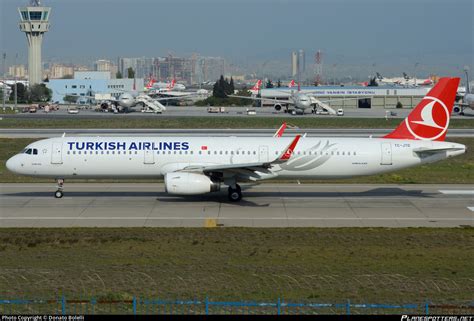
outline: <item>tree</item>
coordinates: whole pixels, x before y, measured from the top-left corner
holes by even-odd
[[[222,74],[220,78],[214,85],[213,90],[213,96],[219,98],[225,98],[227,97],[226,90],[226,82]]]
[[[76,96],[67,95],[62,99],[66,102],[71,103],[76,103],[78,99],[78,97]]]
[[[234,94],[234,90],[235,90],[233,78],[231,77],[229,85],[229,93],[227,94]]]
[[[273,88],[274,86],[271,80],[272,79],[269,79],[266,84],[265,88]]]
[[[132,67],[129,67],[127,70],[127,78],[131,79],[135,78],[135,72]]]
[[[122,79],[123,77],[122,73],[119,71],[117,71],[116,76],[117,79]]]
[[[277,87],[280,88],[281,86],[281,80],[279,79],[277,83]]]
[[[29,99],[27,100],[34,102],[45,102],[51,100],[52,96],[52,90],[46,87],[45,84],[35,84],[29,88],[29,94],[28,92]]]
[[[17,83],[17,102],[22,103],[27,103],[28,101],[28,94],[26,86],[25,86],[21,83]],[[9,99],[10,101],[14,101],[15,97],[15,85],[11,86],[12,90]]]

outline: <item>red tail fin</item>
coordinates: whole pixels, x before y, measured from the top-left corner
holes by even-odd
[[[400,139],[429,140],[444,141],[449,124],[450,117],[453,107],[457,89],[460,81],[460,78],[441,78],[438,83],[434,86],[422,100],[397,128],[383,138]]]
[[[257,80],[256,84],[250,89],[253,91],[259,91],[261,86],[262,81],[261,80]]]

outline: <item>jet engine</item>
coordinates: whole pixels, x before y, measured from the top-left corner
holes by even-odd
[[[280,111],[282,109],[282,105],[280,104],[276,104],[275,103],[274,108],[276,111]]]
[[[170,194],[181,195],[195,195],[218,191],[220,190],[220,182],[216,181],[209,177],[205,175],[196,173],[182,172],[173,172],[171,173],[167,173],[164,178],[165,184],[165,188],[166,192]]]

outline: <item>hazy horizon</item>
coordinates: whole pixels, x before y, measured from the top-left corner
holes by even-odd
[[[208,0],[195,1],[185,0],[136,0],[132,1],[90,0],[43,0],[43,5],[52,7],[50,31],[45,35],[43,45],[43,60],[60,60],[66,62],[81,62],[102,58],[115,59],[119,57],[165,56],[170,52],[177,56],[189,56],[194,52],[204,56],[222,56],[230,63],[247,70],[265,68],[268,73],[281,69],[283,74],[289,72],[291,50],[305,49],[308,69],[314,65],[314,52],[322,49],[324,70],[328,75],[349,72],[355,75],[379,71],[390,74],[404,71],[411,73],[418,62],[417,73],[459,73],[464,65],[474,66],[473,34],[474,26],[474,6],[471,0],[446,1],[436,0],[395,1],[391,0],[334,1]],[[16,7],[27,5],[27,0],[3,0],[0,4],[0,42],[1,52],[7,52],[7,65],[13,64],[13,57],[18,53],[18,63],[27,63],[27,45],[25,37],[18,29],[19,16]]]

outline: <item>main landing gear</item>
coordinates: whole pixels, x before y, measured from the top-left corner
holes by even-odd
[[[242,194],[240,185],[237,184],[229,186],[228,191],[228,197],[231,202],[237,202],[241,200],[242,198]]]
[[[57,190],[54,194],[55,198],[62,198],[63,196],[63,191],[64,179],[57,179]]]

